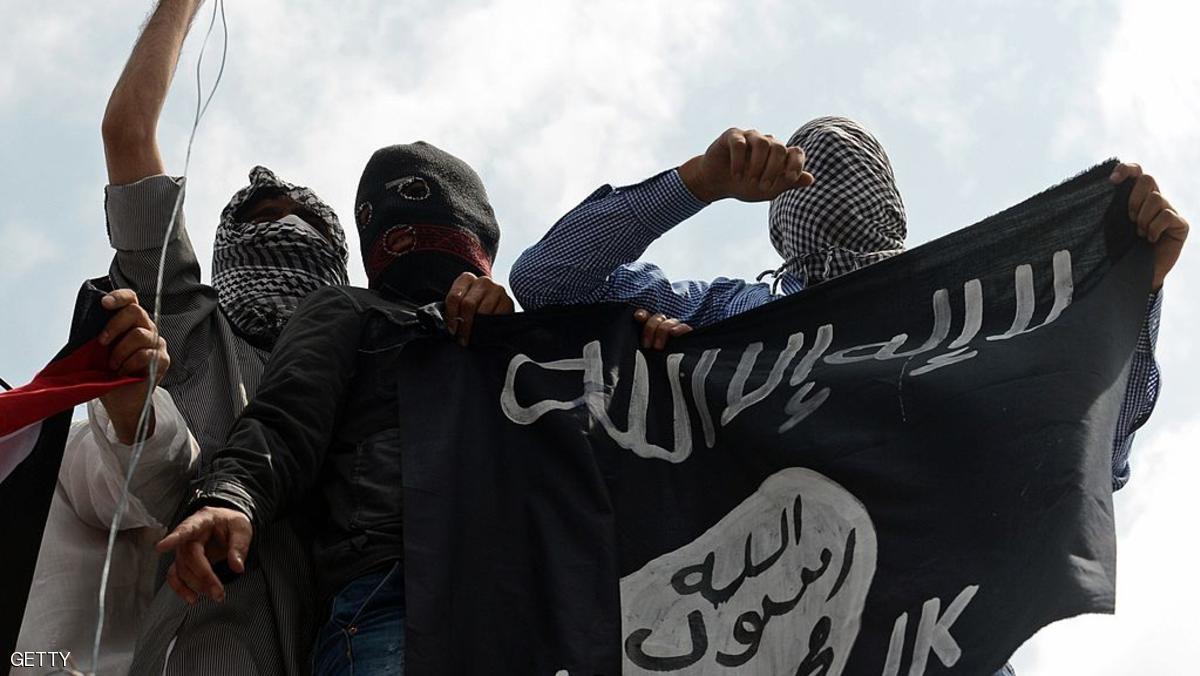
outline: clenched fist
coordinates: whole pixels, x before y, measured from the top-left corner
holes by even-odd
[[[728,197],[748,202],[767,201],[790,189],[810,186],[814,180],[813,176],[804,170],[806,157],[800,147],[789,147],[772,136],[753,130],[730,128],[714,141],[703,154],[693,158],[679,168],[680,175],[687,188],[699,199],[707,203]]]

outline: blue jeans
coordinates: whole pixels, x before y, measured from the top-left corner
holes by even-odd
[[[402,676],[404,669],[404,577],[399,561],[386,570],[361,576],[348,583],[333,599],[330,618],[319,633],[313,654],[313,672],[315,676]]]

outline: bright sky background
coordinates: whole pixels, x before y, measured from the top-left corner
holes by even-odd
[[[208,261],[218,211],[258,162],[322,194],[350,225],[353,194],[362,165],[375,147],[424,138],[466,159],[483,175],[504,231],[497,272],[503,281],[513,260],[565,211],[602,183],[634,182],[700,153],[726,126],[754,127],[784,137],[812,116],[838,114],[856,117],[875,131],[891,156],[908,209],[910,246],[924,242],[985,217],[1114,154],[1143,164],[1182,214],[1200,225],[1200,40],[1200,5],[1182,0],[906,2],[706,1],[621,2],[228,0],[230,44],[225,77],[196,141],[187,204],[188,226],[202,261]],[[105,175],[99,131],[104,106],[151,3],[147,0],[88,2],[0,0],[6,36],[0,44],[0,179],[8,198],[0,203],[0,282],[3,286],[0,375],[14,385],[26,381],[64,342],[74,295],[82,278],[104,274],[110,256],[101,205]],[[1082,617],[1045,628],[1014,659],[1021,676],[1191,674],[1200,660],[1196,484],[1200,477],[1200,357],[1189,336],[1200,335],[1200,235],[1195,234],[1167,285],[1159,355],[1166,383],[1156,413],[1136,442],[1133,479],[1116,497],[1120,544],[1117,616]],[[749,277],[779,264],[766,235],[766,206],[721,202],[670,233],[646,254],[676,278]],[[196,58],[212,5],[206,5],[189,42],[159,132],[168,169],[180,173],[194,105]],[[221,41],[214,35],[204,64],[215,65]],[[364,282],[360,263],[352,256],[352,280]]]

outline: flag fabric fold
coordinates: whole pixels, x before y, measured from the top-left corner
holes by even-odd
[[[104,278],[86,282],[77,296],[75,315],[67,343],[47,366],[29,383],[0,394],[0,542],[4,543],[4,555],[0,557],[0,654],[11,654],[17,639],[68,432],[74,407],[117,388],[143,379],[120,376],[108,368],[109,350],[96,339],[111,315],[100,304],[100,299],[112,288]]]
[[[582,307],[479,319],[468,351],[434,337],[406,345],[398,388],[421,396],[401,399],[406,581],[406,668],[422,674],[794,674],[805,675],[992,674],[1040,626],[1084,612],[1112,612],[1116,572],[1110,461],[1117,419],[1150,285],[1152,248],[1137,238],[1125,212],[1130,186],[1109,184],[1110,161],[993,217],[898,256],[672,341],[664,352],[640,350],[628,307]]]
[[[124,385],[138,382],[144,378],[120,376],[108,367],[109,348],[93,338],[76,349],[54,360],[37,374],[30,383],[5,392],[0,392],[0,453],[7,454],[4,441],[7,437],[54,414],[91,400]],[[0,467],[7,461],[0,457]],[[1,482],[7,474],[0,474]]]

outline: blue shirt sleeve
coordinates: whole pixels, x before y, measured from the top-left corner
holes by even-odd
[[[1154,355],[1158,334],[1161,314],[1162,295],[1160,291],[1150,295],[1146,314],[1131,363],[1124,400],[1119,414],[1117,430],[1114,440],[1112,459],[1113,491],[1118,490],[1128,482],[1130,477],[1129,457],[1135,432],[1149,419],[1158,397],[1160,386],[1160,371]]]
[[[653,241],[707,205],[690,194],[676,170],[670,170],[636,185],[622,188],[602,187],[559,220],[542,239],[519,256],[510,273],[510,285],[517,300],[528,310],[554,305],[622,301],[675,318],[698,328],[771,301],[774,297],[768,285],[721,277],[709,282],[691,281],[671,282],[657,265],[637,261]]]

